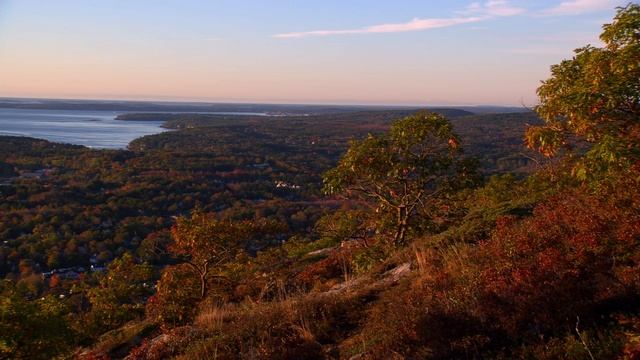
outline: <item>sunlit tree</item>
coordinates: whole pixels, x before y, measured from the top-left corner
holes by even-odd
[[[536,149],[546,156],[554,156],[565,150],[571,151],[578,140],[589,144],[587,153],[574,169],[575,174],[582,179],[609,169],[626,168],[640,158],[640,4],[630,4],[624,8],[620,8],[612,23],[605,26],[600,37],[605,47],[587,46],[576,50],[574,58],[551,67],[552,75],[537,89],[540,103],[535,109],[545,122],[542,126],[529,127],[526,134],[526,142],[530,148]]]
[[[393,216],[395,220],[394,243],[399,244],[404,243],[410,219],[418,209],[428,210],[438,198],[445,195],[455,188],[476,180],[474,162],[463,159],[458,137],[454,134],[451,124],[442,115],[423,112],[394,122],[387,133],[379,135],[370,135],[362,141],[354,141],[335,169],[329,171],[324,175],[325,192],[329,194],[340,194],[348,198],[357,198],[372,203],[377,212]]]
[[[278,224],[267,222],[253,222],[249,221],[239,222],[217,219],[214,214],[207,214],[197,210],[192,213],[191,217],[180,217],[172,229],[173,242],[169,247],[170,251],[183,262],[188,265],[197,276],[200,284],[200,298],[206,298],[209,279],[215,277],[222,277],[222,267],[236,258],[237,255],[244,251],[246,243],[249,239],[263,235],[271,235],[283,229]]]

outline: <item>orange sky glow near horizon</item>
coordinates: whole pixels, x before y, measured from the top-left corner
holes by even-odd
[[[428,4],[418,1],[381,2],[364,9],[337,1],[292,5],[281,1],[261,2],[254,0],[234,2],[187,1],[180,7],[170,1],[124,3],[62,0],[54,2],[0,0],[0,97],[191,101],[409,105],[536,105],[535,90],[548,75],[550,65],[572,56],[572,49],[591,43],[597,45],[601,24],[613,15],[615,1],[589,1],[593,9],[577,8],[581,1],[542,1],[533,7],[526,1],[446,2],[438,1]],[[343,10],[344,18],[330,17]]]

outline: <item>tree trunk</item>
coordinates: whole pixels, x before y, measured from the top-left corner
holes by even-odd
[[[205,298],[207,290],[207,284],[206,273],[201,273],[200,275],[200,279],[201,291],[200,298],[203,299]]]
[[[207,279],[209,268],[209,261],[205,261],[203,265],[199,266],[192,262],[187,261],[186,264],[188,264],[199,277],[200,283],[200,298],[203,299],[205,298],[207,291]]]
[[[403,245],[405,240],[408,223],[408,215],[406,206],[402,205],[397,208],[397,228],[395,236],[394,241],[396,245]]]

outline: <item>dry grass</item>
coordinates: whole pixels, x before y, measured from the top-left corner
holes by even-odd
[[[132,321],[117,329],[107,332],[100,337],[97,343],[88,349],[81,349],[74,356],[79,359],[88,359],[99,358],[103,356],[107,357],[114,352],[124,349],[123,351],[137,345],[141,339],[148,335],[157,329],[157,325],[151,322],[146,321]]]
[[[344,281],[345,284],[350,284],[354,277],[351,271],[351,266],[350,262],[347,258],[343,257],[340,261],[340,266],[341,268]]]
[[[417,266],[420,273],[424,273],[426,270],[428,266],[427,261],[427,255],[425,251],[421,249],[417,248],[414,248],[415,257]]]
[[[220,329],[224,323],[224,321],[230,317],[236,309],[234,305],[228,304],[222,306],[215,304],[208,304],[203,306],[201,310],[195,319],[194,324],[201,329],[212,330]]]
[[[303,315],[300,315],[299,323],[295,325],[292,326],[298,333],[301,338],[306,340],[307,341],[311,342],[312,341],[316,341],[316,338],[311,329],[308,322]]]

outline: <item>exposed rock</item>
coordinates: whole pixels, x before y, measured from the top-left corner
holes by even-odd
[[[325,248],[309,252],[306,256],[310,257],[321,256],[328,254],[330,252],[336,248],[333,247],[328,247],[330,248]]]
[[[407,262],[400,265],[384,273],[383,276],[382,282],[397,282],[403,277],[407,275],[411,272],[411,263]]]

